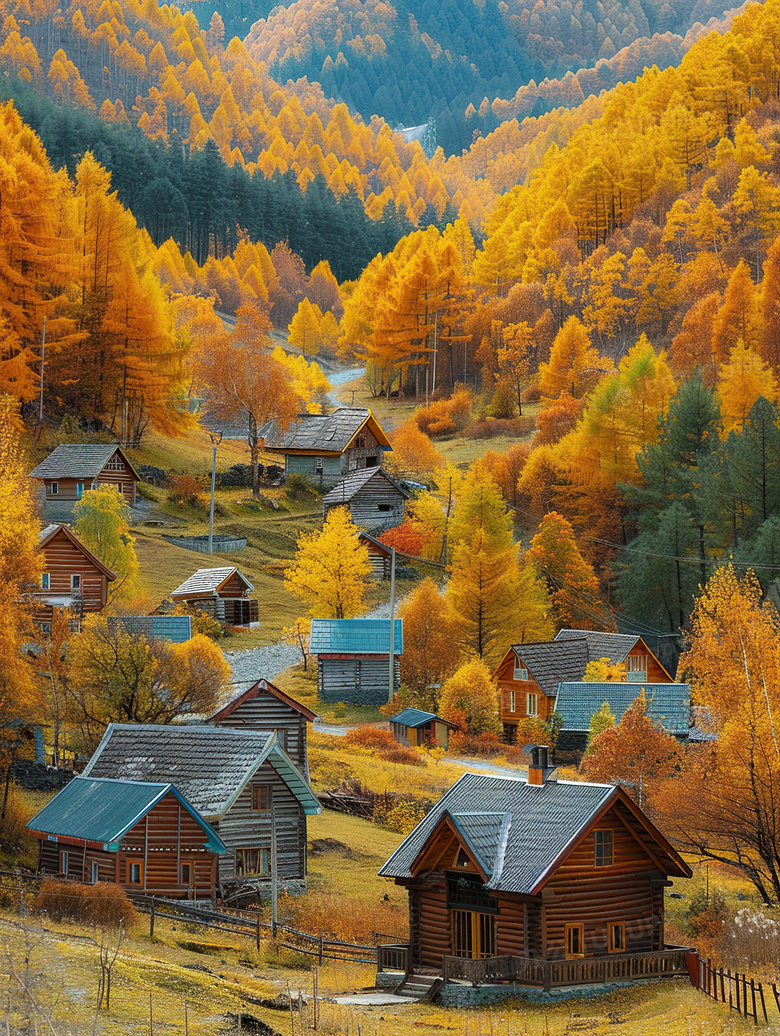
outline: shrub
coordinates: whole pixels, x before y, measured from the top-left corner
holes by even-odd
[[[343,740],[348,747],[371,752],[396,747],[397,743],[391,731],[383,728],[371,726],[362,726],[348,732]]]
[[[471,415],[474,399],[473,394],[460,385],[449,399],[434,400],[428,407],[423,408],[415,413],[414,418],[420,430],[432,438],[453,434],[467,424]]]
[[[536,425],[535,419],[529,415],[510,419],[501,419],[493,417],[489,417],[471,424],[460,433],[461,437],[469,439],[487,439],[500,435],[520,436],[528,434],[533,431]]]
[[[706,886],[702,885],[695,889],[688,903],[685,914],[690,934],[696,938],[714,939],[720,935],[728,918],[728,912],[725,895],[720,888],[711,888],[708,893]]]
[[[169,500],[181,506],[187,505],[192,506],[197,506],[204,503],[201,493],[201,485],[192,474],[185,472],[172,477],[169,485],[168,496]]]
[[[384,761],[406,765],[417,766],[424,766],[425,762],[422,756],[414,748],[396,743],[393,747],[380,750],[377,754],[378,758]]]
[[[226,636],[226,628],[216,619],[199,609],[181,604],[174,609],[173,614],[187,614],[191,616],[192,622],[192,632],[193,636],[200,634],[204,635],[215,641]]]
[[[300,500],[310,497],[316,497],[318,494],[318,488],[307,477],[299,473],[291,473],[286,480],[286,495],[291,499]]]
[[[31,814],[17,788],[12,784],[8,790],[8,797],[6,805],[5,814],[0,831],[0,841],[10,849],[17,849],[27,834],[26,824]]]
[[[33,903],[33,911],[37,913],[45,912],[55,920],[70,920],[106,928],[115,927],[121,924],[128,928],[138,924],[139,916],[123,889],[112,883],[100,882],[94,885],[85,885],[53,879],[44,879],[39,893]]]
[[[422,800],[404,800],[392,806],[388,809],[375,809],[372,819],[377,823],[403,835],[408,835],[427,814],[431,808],[431,804]]]
[[[449,752],[454,755],[469,756],[476,756],[490,758],[495,757],[501,753],[502,747],[496,734],[491,732],[476,735],[461,731],[454,731],[450,734],[449,743]]]

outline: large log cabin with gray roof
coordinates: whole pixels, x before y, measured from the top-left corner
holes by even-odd
[[[554,986],[672,976],[685,971],[685,949],[664,945],[664,891],[671,877],[691,877],[689,866],[623,790],[611,785],[558,781],[544,746],[534,746],[528,780],[468,773],[459,779],[397,849],[379,872],[409,890],[410,944],[379,947],[379,983],[419,986],[438,980],[445,1002],[448,983],[496,984],[498,996],[512,996],[512,983],[549,989]]]
[[[121,447],[114,444],[64,444],[59,446],[35,468],[30,473],[30,477],[42,483],[45,516],[53,520],[67,520],[71,518],[74,505],[80,500],[84,492],[103,486],[111,486],[122,494],[127,504],[131,506],[136,503],[136,487],[140,478]]]
[[[219,882],[227,894],[245,889],[270,890],[272,829],[275,824],[279,886],[290,892],[306,891],[306,816],[320,812],[320,807],[307,778],[282,747],[275,733],[239,730],[212,726],[183,726],[110,724],[82,775],[134,781],[170,782],[217,832],[228,851],[219,860]]]
[[[326,415],[302,414],[283,431],[276,420],[269,421],[257,431],[266,452],[285,456],[285,476],[295,473],[303,475],[325,487],[331,487],[353,472],[367,468],[380,467],[384,453],[392,449],[389,440],[369,409],[341,407]]]
[[[116,574],[105,566],[66,526],[55,523],[44,528],[39,534],[38,552],[42,555],[43,569],[38,587],[30,587],[29,594],[33,604],[33,621],[45,632],[50,632],[54,611],[64,611],[74,624],[78,624],[85,614],[102,612],[108,600],[108,584],[116,579]]]

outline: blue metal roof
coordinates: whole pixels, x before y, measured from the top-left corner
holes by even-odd
[[[218,835],[170,783],[152,783],[77,776],[72,779],[26,826],[33,831],[103,843],[105,850],[117,851],[124,835],[168,793],[172,792],[203,829],[206,847],[217,853],[225,853],[225,847]]]
[[[390,635],[389,619],[355,618],[357,619],[313,619],[311,623],[310,654],[388,654]],[[403,655],[403,642],[402,619],[394,619],[395,655]]]
[[[687,736],[690,717],[690,688],[688,684],[669,683],[595,682],[562,682],[558,686],[555,708],[563,718],[563,730],[578,731],[588,731],[591,717],[607,700],[617,724],[643,688],[648,702],[647,715],[652,720],[658,721],[668,732],[677,736]]]
[[[442,719],[435,714],[412,708],[406,708],[395,716],[390,718],[388,722],[398,724],[413,728],[420,727],[434,720],[441,722],[447,723],[448,721]],[[447,725],[455,726],[453,723]]]

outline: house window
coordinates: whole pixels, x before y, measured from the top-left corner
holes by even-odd
[[[50,590],[50,573],[46,572],[41,574],[41,585],[42,589],[46,590]]]
[[[91,861],[91,880],[92,884],[97,884],[99,880],[99,865],[97,861]]]
[[[496,926],[495,915],[463,910],[454,910],[452,916],[452,935],[453,955],[460,958],[481,959],[495,956],[497,951]]]
[[[123,472],[125,468],[124,464],[119,454],[115,453],[104,466],[102,470],[105,471],[118,471]]]
[[[314,468],[315,472],[322,473],[323,469],[323,457],[314,457]]]
[[[69,872],[68,868],[69,866],[69,852],[65,850],[60,850],[60,874],[67,876]]]
[[[628,655],[626,659],[626,678],[628,682],[639,682],[647,680],[647,658],[643,655],[636,654],[634,655]]]
[[[608,951],[611,953],[625,952],[625,925],[622,921],[618,923],[612,923],[608,924]]]
[[[181,863],[181,871],[180,882],[181,884],[189,887],[192,883],[192,863]]]
[[[235,855],[234,872],[236,877],[252,875],[266,876],[270,874],[270,848],[247,848],[245,849],[235,849]]]
[[[366,436],[363,434],[359,434],[357,437],[356,444],[357,448],[365,448],[366,444]]]
[[[59,491],[59,486],[58,482],[51,482],[49,485],[49,491],[50,495],[58,495]]]
[[[378,511],[385,513],[393,511],[393,506],[389,504],[377,504]]]
[[[284,728],[277,728],[274,732],[281,747],[286,750],[287,746],[287,737],[288,731]]]
[[[528,716],[534,717],[538,717],[538,705],[539,695],[528,693],[526,700],[526,711]]]
[[[126,879],[127,884],[135,884],[140,885],[143,881],[143,862],[141,861],[136,862],[128,860],[127,862]]]
[[[77,499],[81,499],[84,489],[84,482],[76,482],[76,493]]]
[[[509,695],[509,711],[513,713],[516,712],[516,692],[510,690]]]
[[[270,785],[252,785],[251,790],[252,811],[268,811],[271,807],[271,794],[272,790]]]
[[[521,681],[528,681],[528,672],[527,668],[523,668],[516,662],[513,674],[513,679]]]
[[[609,830],[598,830],[594,831],[594,838],[595,856],[594,861],[596,867],[607,867],[612,866],[613,860],[613,833],[610,828]]]
[[[71,574],[71,591],[81,591],[81,574]]]
[[[584,927],[582,923],[565,925],[565,935],[566,957],[582,957],[584,954]]]
[[[471,867],[471,859],[462,847],[459,849],[456,861],[456,866],[459,867],[467,868]]]

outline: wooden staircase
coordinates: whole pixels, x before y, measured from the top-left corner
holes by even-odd
[[[441,975],[432,970],[418,969],[409,973],[395,989],[393,994],[417,1001],[431,1001],[443,985],[443,979]]]

